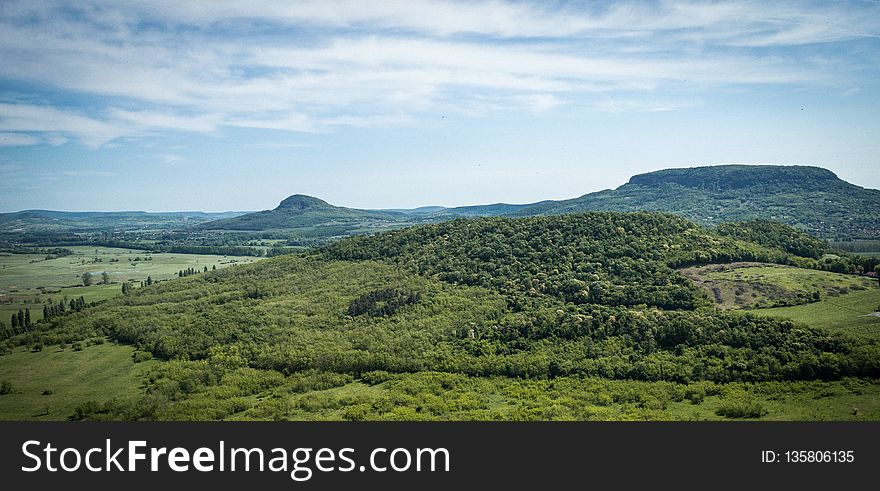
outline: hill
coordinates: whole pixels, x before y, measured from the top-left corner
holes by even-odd
[[[132,211],[110,212],[74,212],[43,210],[26,210],[12,213],[0,213],[0,233],[30,234],[39,233],[115,231],[166,230],[189,227],[195,224],[243,215],[247,212],[221,212],[217,213],[199,212],[154,212]]]
[[[335,206],[311,196],[297,194],[284,199],[276,208],[226,219],[214,221],[196,226],[195,230],[212,230],[257,231],[295,229],[319,226],[338,226],[342,225],[373,226],[400,221],[407,215],[403,213],[390,211],[385,212],[354,209]]]
[[[542,203],[516,210],[512,216],[547,215],[597,210],[616,211],[661,211],[675,213],[707,226],[727,222],[760,219],[768,219],[791,225],[820,238],[837,239],[874,238],[880,236],[880,190],[862,188],[842,180],[826,169],[806,166],[736,165],[669,169],[633,176],[628,183],[616,189],[600,191],[569,200]]]
[[[839,240],[870,239],[880,237],[880,190],[862,188],[842,180],[826,169],[806,166],[742,165],[723,165],[719,166],[669,169],[633,176],[628,183],[616,189],[591,193],[574,199],[523,204],[501,203],[447,208],[431,206],[412,209],[362,210],[337,207],[313,197],[298,195],[290,197],[276,209],[198,225],[196,230],[229,230],[256,231],[301,229],[311,235],[326,237],[338,237],[422,223],[429,223],[465,217],[499,216],[520,217],[574,213],[586,211],[657,211],[674,213],[704,225],[713,226],[721,223],[761,219],[790,225],[819,238]]]
[[[880,376],[880,347],[873,338],[852,339],[782,319],[713,310],[709,299],[676,269],[683,266],[743,261],[818,267],[823,263],[696,225],[678,216],[656,213],[594,212],[513,219],[497,217],[455,220],[340,240],[331,246],[147,286],[110,301],[40,323],[29,331],[11,333],[7,346],[68,345],[103,336],[140,349],[136,359],[154,357],[164,361],[151,373],[141,396],[82,404],[74,417],[81,419],[572,419],[626,419],[669,418],[668,409],[679,403],[701,405],[704,398],[712,398],[705,412],[736,417],[759,417],[767,413],[756,397],[769,401],[824,390],[823,380],[848,380],[864,394],[875,394],[870,382],[843,378]],[[315,202],[294,199],[293,207],[311,209]]]

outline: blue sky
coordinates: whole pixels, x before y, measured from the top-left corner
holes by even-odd
[[[621,185],[633,174],[668,167],[738,163],[812,164],[829,168],[848,181],[880,189],[880,3],[873,1],[831,2],[697,1],[623,2],[439,2],[431,0],[258,2],[253,0],[40,2],[4,0],[0,12],[0,212],[34,208],[73,210],[251,210],[271,208],[291,193],[311,194],[338,205],[369,208],[457,205],[567,198]]]

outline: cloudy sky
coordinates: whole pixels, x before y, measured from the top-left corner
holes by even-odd
[[[329,1],[180,0],[42,2],[6,0],[0,3],[0,211],[40,208],[71,210],[250,210],[270,208],[292,193],[310,194],[339,205],[374,208],[532,201],[572,197],[622,184],[633,174],[666,167],[738,163],[818,164],[857,184],[880,189],[880,4],[876,1],[827,2],[703,1],[622,2]]]

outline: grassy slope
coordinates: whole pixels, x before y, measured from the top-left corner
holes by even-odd
[[[776,265],[743,263],[731,265],[716,265],[688,268],[682,271],[693,280],[722,308],[750,308],[756,305],[787,299],[797,302],[799,293],[820,292],[821,301],[790,306],[770,308],[758,308],[751,311],[757,314],[781,318],[789,318],[813,327],[863,338],[880,338],[880,317],[867,315],[880,309],[880,292],[876,280],[850,275]],[[718,302],[712,289],[717,289],[722,301]]]
[[[0,396],[0,420],[51,420],[66,419],[78,405],[91,400],[106,400],[114,397],[134,395],[140,392],[144,372],[159,362],[152,361],[135,364],[132,360],[133,347],[107,343],[85,347],[82,351],[74,351],[70,348],[60,351],[57,346],[47,347],[41,352],[33,353],[20,348],[8,355],[0,356],[0,380],[12,382],[14,393]],[[52,390],[52,395],[42,395],[45,390]]]
[[[850,292],[876,288],[876,281],[868,278],[823,271],[768,264],[746,263],[724,264],[687,268],[682,272],[700,286],[719,307],[727,309],[736,308],[749,308],[769,306],[777,302],[796,304],[806,303],[815,292],[819,292],[821,299],[838,297]]]
[[[855,292],[835,298],[828,298],[816,303],[787,307],[757,310],[756,313],[778,317],[786,317],[819,328],[865,338],[880,338],[880,317],[867,315],[876,311],[880,305],[880,288],[874,287],[868,290]]]

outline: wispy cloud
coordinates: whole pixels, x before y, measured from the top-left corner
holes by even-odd
[[[116,173],[111,171],[89,170],[69,170],[65,171],[62,171],[61,174],[66,176],[73,177],[111,177],[117,175]]]
[[[17,146],[28,146],[42,143],[42,139],[31,135],[16,133],[0,133],[0,147]]]
[[[164,163],[172,164],[171,163],[181,162],[186,160],[186,158],[178,155],[172,154],[164,154],[159,157]]]
[[[33,145],[71,138],[95,148],[121,138],[142,138],[162,131],[216,132],[226,125],[309,133],[329,131],[337,125],[378,127],[407,124],[437,110],[466,112],[501,108],[547,112],[589,94],[624,92],[655,93],[665,87],[692,89],[743,84],[783,84],[852,87],[847,61],[819,57],[809,46],[877,37],[880,5],[865,3],[706,1],[620,2],[604,4],[487,1],[461,2],[422,0],[372,2],[363,0],[285,2],[230,0],[198,1],[132,1],[92,0],[78,3],[9,1],[0,4],[0,46],[4,46],[0,79],[37,84],[64,92],[98,96],[102,102],[81,107],[56,101],[0,103],[0,131],[9,136],[0,145]],[[638,104],[610,101],[594,106],[599,111],[648,110]],[[661,101],[643,104],[659,110],[681,108]]]
[[[609,98],[596,103],[592,106],[598,111],[611,113],[632,112],[664,112],[685,110],[699,105],[694,101],[645,100],[617,99]]]

